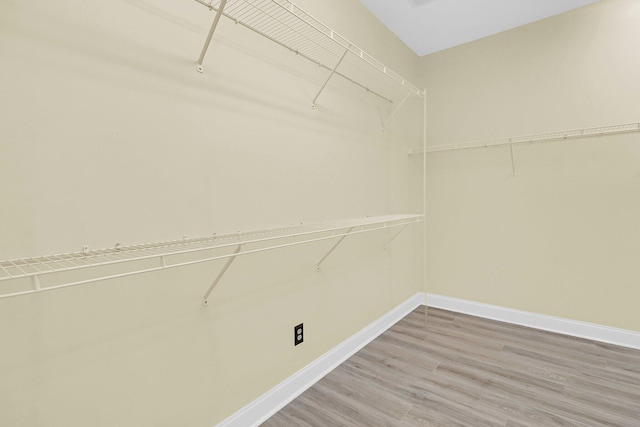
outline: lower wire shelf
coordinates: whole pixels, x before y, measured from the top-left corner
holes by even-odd
[[[323,262],[347,236],[390,228],[401,227],[385,245],[386,248],[408,225],[423,221],[423,215],[390,215],[308,224],[255,231],[203,237],[90,251],[12,260],[0,261],[0,298],[14,297],[65,288],[109,279],[113,279],[217,260],[226,259],[226,263],[203,297],[203,304],[207,306],[209,296],[235,258],[239,256],[330,239],[338,240],[317,264],[318,271]]]

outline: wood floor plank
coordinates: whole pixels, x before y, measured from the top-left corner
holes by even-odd
[[[600,427],[640,427],[640,351],[437,309],[428,308],[428,324],[425,328],[424,307],[419,307],[341,365],[262,425],[268,427],[384,426],[397,427],[527,427],[550,426]]]
[[[553,408],[542,406],[538,406],[531,402],[523,402],[522,400],[512,399],[500,394],[484,393],[479,402],[479,406],[504,414],[507,418],[507,426],[537,427],[552,426],[572,426],[589,427],[589,425],[570,418],[565,415],[553,410]]]

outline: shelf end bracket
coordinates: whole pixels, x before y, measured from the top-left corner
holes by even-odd
[[[206,39],[199,58],[197,65],[197,71],[203,74],[203,68],[202,64],[210,43],[219,21],[222,14],[225,6],[228,0],[221,0],[208,35]]]

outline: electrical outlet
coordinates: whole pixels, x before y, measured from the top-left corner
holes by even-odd
[[[302,323],[294,327],[294,346],[296,346],[302,343],[303,341],[303,325]]]

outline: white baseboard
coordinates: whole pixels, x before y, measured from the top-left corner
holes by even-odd
[[[595,324],[535,313],[454,298],[433,294],[427,294],[427,306],[476,316],[538,329],[627,347],[636,349],[640,349],[640,332],[621,329]]]
[[[433,294],[418,293],[401,304],[290,377],[218,424],[217,427],[249,427],[258,426],[362,348],[419,306],[426,304],[430,307],[439,308],[504,322],[622,346],[631,348],[640,349],[640,332],[626,330],[497,306]]]
[[[322,356],[235,413],[218,424],[217,427],[244,427],[257,426],[266,420],[354,354],[404,317],[416,308],[425,304],[425,293],[420,292],[410,298],[386,314],[340,344]]]

